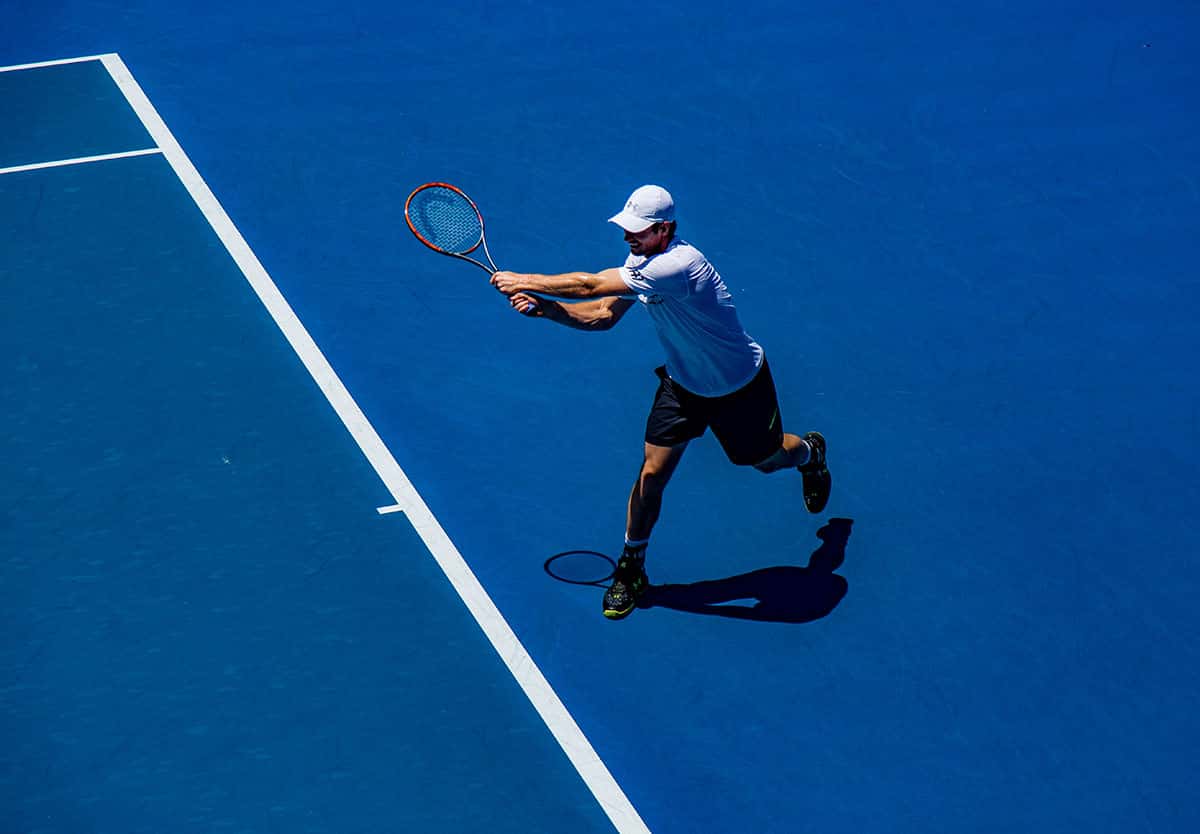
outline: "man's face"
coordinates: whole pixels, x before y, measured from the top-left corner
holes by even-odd
[[[658,254],[665,250],[671,238],[671,224],[664,222],[654,224],[641,232],[625,232],[624,239],[629,245],[631,253],[635,255],[646,256]]]

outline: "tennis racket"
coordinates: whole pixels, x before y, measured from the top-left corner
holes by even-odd
[[[490,255],[484,233],[483,218],[475,204],[460,188],[446,183],[432,182],[417,187],[409,196],[405,205],[405,219],[410,230],[421,243],[438,253],[465,260],[492,274],[499,271]],[[469,255],[480,248],[487,264]]]

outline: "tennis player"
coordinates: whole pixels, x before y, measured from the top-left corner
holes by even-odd
[[[826,463],[826,440],[815,430],[801,437],[783,432],[776,391],[763,349],[743,329],[726,285],[712,264],[693,246],[676,236],[675,203],[667,190],[652,184],[635,189],[622,210],[609,220],[623,229],[630,251],[623,266],[594,273],[576,272],[554,275],[495,272],[490,281],[520,313],[586,331],[610,330],[636,302],[642,304],[650,315],[666,355],[666,364],[655,370],[660,382],[647,420],[643,462],[629,499],[623,551],[603,600],[603,615],[614,620],[629,615],[646,589],[645,551],[661,508],[662,494],[689,442],[711,428],[731,462],[767,473],[794,467],[802,473],[804,500],[810,513],[822,512],[830,495],[831,479]]]

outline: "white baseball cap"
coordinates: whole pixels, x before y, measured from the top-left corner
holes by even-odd
[[[675,208],[673,199],[667,190],[657,185],[643,185],[635,190],[628,199],[623,210],[608,220],[629,232],[640,233],[655,223],[675,220]]]

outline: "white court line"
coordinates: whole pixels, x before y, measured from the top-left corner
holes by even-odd
[[[0,72],[8,72],[17,71],[85,62],[102,60],[104,56],[100,55],[72,58],[47,61],[0,67]]]
[[[354,400],[145,95],[117,54],[106,54],[101,59],[131,105],[299,357],[415,529],[504,662],[620,834],[649,834],[648,828],[456,548]]]
[[[0,168],[0,175],[58,167],[75,165],[162,153],[158,147],[138,150],[75,158]]]
[[[390,505],[392,506],[380,507],[377,508],[377,513],[383,515],[406,511],[405,507],[400,505]]]

